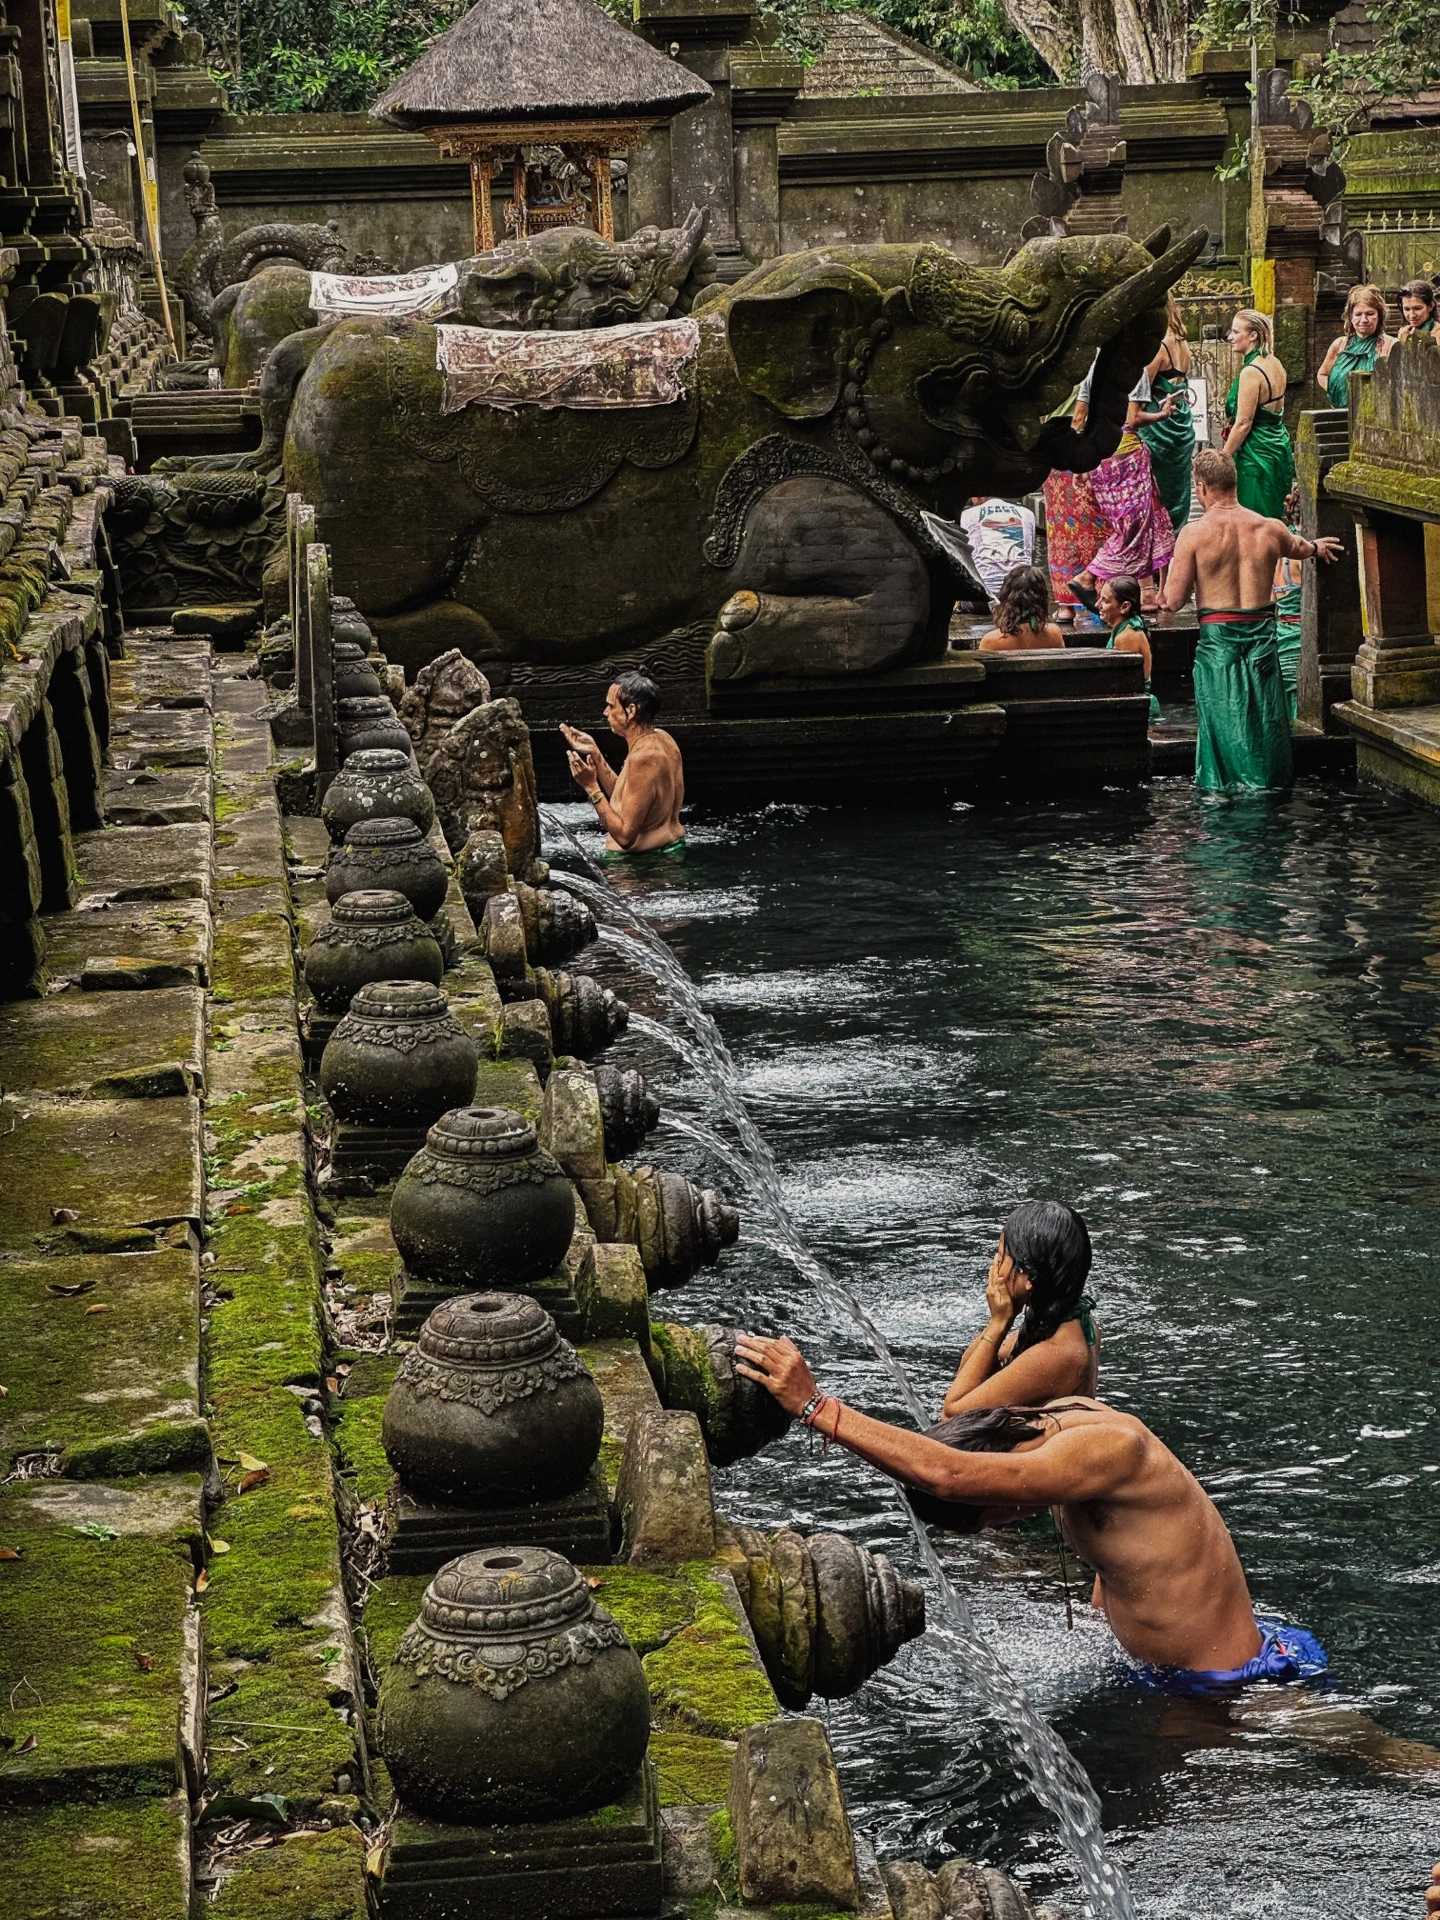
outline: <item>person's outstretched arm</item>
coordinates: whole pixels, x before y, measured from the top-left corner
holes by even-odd
[[[1136,1467],[1144,1443],[1133,1429],[1091,1425],[1059,1433],[1044,1447],[1021,1453],[965,1453],[919,1433],[880,1422],[829,1396],[807,1424],[887,1473],[943,1500],[990,1506],[1026,1506],[1098,1499],[1113,1491]],[[800,1415],[818,1394],[814,1378],[798,1347],[786,1338],[767,1340],[743,1333],[736,1342],[736,1371],[766,1388],[792,1415]]]

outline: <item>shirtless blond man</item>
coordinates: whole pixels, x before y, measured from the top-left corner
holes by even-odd
[[[931,1499],[920,1506],[925,1517],[941,1517],[931,1502],[949,1503],[944,1523],[961,1532],[1006,1525],[1051,1506],[1068,1544],[1097,1571],[1094,1595],[1118,1641],[1151,1683],[1198,1694],[1261,1680],[1291,1681],[1324,1670],[1325,1650],[1305,1630],[1257,1618],[1245,1574],[1221,1515],[1192,1474],[1140,1420],[1088,1397],[1054,1400],[1041,1407],[1009,1407],[959,1413],[925,1435],[889,1425],[819,1392],[809,1367],[793,1341],[745,1335],[736,1342],[737,1372],[758,1383],[803,1422]]]
[[[1195,457],[1194,478],[1203,513],[1179,533],[1161,602],[1173,613],[1195,592],[1199,632],[1194,672],[1197,723],[1196,785],[1203,790],[1223,792],[1270,789],[1287,785],[1292,771],[1289,714],[1277,646],[1273,587],[1276,564],[1282,559],[1335,561],[1344,548],[1333,536],[1311,541],[1290,531],[1282,522],[1238,504],[1235,463],[1226,453],[1205,449]]]
[[[618,772],[609,766],[592,735],[564,724],[559,728],[567,743],[567,761],[573,778],[594,805],[611,854],[672,854],[684,850],[684,831],[680,818],[684,802],[683,760],[674,738],[654,724],[660,697],[654,681],[638,671],[626,671],[609,686],[603,714],[608,728],[626,744],[626,760]]]

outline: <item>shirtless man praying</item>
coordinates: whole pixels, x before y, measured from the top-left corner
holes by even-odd
[[[609,766],[592,735],[562,723],[570,772],[596,809],[610,855],[665,855],[683,852],[685,841],[680,815],[685,800],[682,756],[674,739],[654,724],[660,697],[655,683],[642,672],[626,671],[609,686],[604,711],[605,724],[626,744],[626,759],[618,773]]]
[[[886,1424],[820,1393],[808,1365],[793,1341],[742,1335],[736,1343],[737,1372],[765,1387],[792,1416],[917,1490],[921,1515],[963,1532],[1008,1525],[1050,1506],[1072,1549],[1097,1571],[1093,1598],[1146,1683],[1170,1690],[1203,1693],[1260,1680],[1293,1681],[1325,1670],[1327,1655],[1311,1633],[1256,1615],[1243,1568],[1221,1515],[1190,1472],[1139,1419],[1087,1397],[959,1413],[924,1435]]]

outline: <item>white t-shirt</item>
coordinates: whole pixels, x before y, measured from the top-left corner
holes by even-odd
[[[1032,562],[1035,542],[1036,516],[1031,510],[1008,500],[993,497],[962,511],[960,523],[967,536],[980,578],[991,598],[996,598],[1011,572]]]

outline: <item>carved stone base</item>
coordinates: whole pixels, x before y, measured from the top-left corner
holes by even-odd
[[[496,1284],[510,1291],[522,1291],[545,1309],[555,1321],[562,1336],[573,1341],[585,1338],[584,1315],[574,1286],[574,1272],[568,1264],[562,1264],[553,1273],[522,1289],[510,1287],[503,1277],[497,1277]],[[394,1320],[396,1336],[412,1339],[435,1307],[460,1293],[475,1290],[464,1286],[446,1287],[414,1278],[407,1272],[402,1272],[395,1296]]]
[[[1352,697],[1360,704],[1375,710],[1440,704],[1440,646],[1434,643],[1381,647],[1367,641],[1358,651],[1351,672]]]
[[[386,1510],[385,1543],[389,1569],[397,1573],[433,1572],[457,1556],[486,1547],[520,1545],[548,1548],[581,1565],[603,1564],[611,1554],[611,1528],[605,1486],[594,1472],[581,1489],[561,1499],[516,1506],[486,1508],[427,1504],[396,1483]]]
[[[425,1129],[374,1128],[336,1122],[331,1143],[331,1156],[326,1184],[331,1191],[363,1190],[393,1183],[409,1162],[425,1144]]]
[[[299,1021],[302,1050],[308,1065],[318,1066],[326,1045],[333,1034],[342,1016],[323,1012],[313,1003],[301,1005]]]
[[[663,1895],[660,1828],[653,1769],[647,1761],[628,1796],[595,1813],[552,1822],[487,1828],[430,1822],[401,1809],[394,1825],[376,1900],[380,1920],[515,1920],[515,1916],[544,1916],[544,1920],[607,1920],[620,1916],[651,1916],[660,1913]]]
[[[314,729],[312,717],[301,708],[292,690],[283,700],[272,706],[269,717],[272,738],[277,746],[291,748],[313,748]]]

